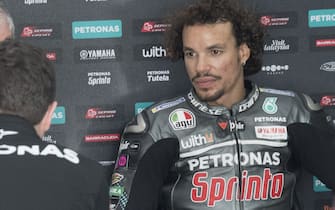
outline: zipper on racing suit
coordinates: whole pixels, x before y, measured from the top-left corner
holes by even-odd
[[[238,128],[237,130],[238,121],[235,114],[230,110],[231,117],[230,118],[230,123],[233,123],[235,127],[233,130],[231,130],[233,136],[236,143],[235,146],[235,148],[237,152],[238,166],[237,170],[238,180],[238,186],[239,194],[237,195],[241,196],[242,190],[242,184],[241,186],[242,180],[242,176],[241,159],[241,155],[240,155],[242,151],[241,152],[242,148],[240,146],[238,134]],[[238,200],[239,204],[239,208],[240,210],[244,210],[244,206],[242,201],[239,198]]]

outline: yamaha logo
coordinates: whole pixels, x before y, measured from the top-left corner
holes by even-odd
[[[80,58],[81,60],[100,59],[115,59],[116,55],[115,50],[113,49],[92,49],[88,50],[81,50],[80,53]]]

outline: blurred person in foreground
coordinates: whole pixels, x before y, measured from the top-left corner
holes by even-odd
[[[108,210],[108,186],[106,176],[102,167],[92,160],[86,159],[71,149],[54,144],[43,142],[41,138],[50,126],[52,117],[57,104],[55,100],[55,75],[54,68],[41,49],[22,42],[11,40],[0,41],[0,165],[2,169],[0,175],[0,210],[16,210],[20,209],[31,210]]]
[[[313,102],[309,96],[288,90],[280,90],[261,87],[245,78],[261,70],[264,32],[257,17],[247,10],[236,0],[202,0],[179,11],[170,18],[171,27],[166,34],[166,49],[173,59],[184,59],[186,70],[193,87],[188,94],[157,103],[138,114],[133,121],[128,124],[123,133],[116,166],[112,179],[112,199],[114,209],[141,210],[168,209],[179,210],[203,210],[207,209],[224,210],[281,210],[304,209],[300,201],[303,192],[296,190],[296,183],[299,179],[299,172],[305,169],[317,176],[331,189],[335,188],[335,168],[334,164],[335,136],[319,105]]]
[[[4,6],[2,2],[0,2],[0,41],[2,41],[6,39],[13,39],[15,34],[15,28],[13,20],[10,14],[6,8]]]

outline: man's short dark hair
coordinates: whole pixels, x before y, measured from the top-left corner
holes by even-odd
[[[170,57],[175,60],[178,59],[183,58],[183,49],[182,34],[184,26],[191,26],[199,24],[214,24],[220,22],[232,22],[233,34],[236,37],[237,47],[244,43],[250,48],[251,54],[244,68],[244,72],[245,76],[253,74],[261,70],[264,39],[264,29],[260,23],[259,18],[245,7],[242,7],[241,3],[237,0],[200,0],[200,1],[176,12],[167,18],[167,22],[171,24],[171,26],[165,34],[165,43]]]
[[[49,106],[55,99],[55,74],[54,69],[50,61],[46,57],[45,53],[42,49],[23,42],[12,40],[7,40],[0,43],[0,113],[14,114],[22,117],[28,120],[34,125],[39,123],[43,117]]]

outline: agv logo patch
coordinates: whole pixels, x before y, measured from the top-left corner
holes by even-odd
[[[196,119],[193,113],[190,111],[186,109],[177,109],[170,113],[169,118],[169,122],[175,131],[176,130],[181,130],[193,128],[196,126]]]

